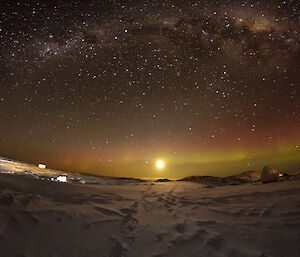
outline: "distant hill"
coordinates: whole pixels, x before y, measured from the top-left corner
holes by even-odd
[[[205,176],[189,176],[179,180],[177,181],[186,181],[200,183],[206,185],[220,186],[223,185],[235,185],[257,181],[259,180],[260,176],[260,171],[248,171],[236,175],[225,177]]]
[[[158,179],[154,182],[171,182],[172,180],[164,178],[165,179]]]

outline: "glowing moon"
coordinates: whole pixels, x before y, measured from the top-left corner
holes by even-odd
[[[158,160],[156,163],[156,165],[158,169],[162,169],[165,165],[165,164],[162,160]]]

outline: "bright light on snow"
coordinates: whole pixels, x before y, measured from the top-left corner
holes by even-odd
[[[65,183],[67,182],[67,177],[65,176],[58,176],[56,179],[57,181]]]

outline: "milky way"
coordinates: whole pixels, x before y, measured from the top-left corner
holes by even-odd
[[[56,168],[108,175],[150,177],[161,176],[155,168],[155,159],[164,159],[166,164],[164,176],[177,177],[188,175],[223,175],[257,168],[269,161],[285,169],[295,169],[300,164],[300,114],[299,88],[300,54],[300,4],[296,1],[116,1],[77,1],[70,3],[59,1],[44,2],[34,1],[7,2],[1,5],[0,16],[1,63],[0,72],[0,155],[32,162],[42,161]]]

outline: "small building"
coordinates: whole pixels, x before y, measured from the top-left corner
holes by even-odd
[[[275,169],[268,165],[266,166],[262,169],[260,178],[263,183],[271,182],[276,181],[277,181],[280,175],[280,173]]]

